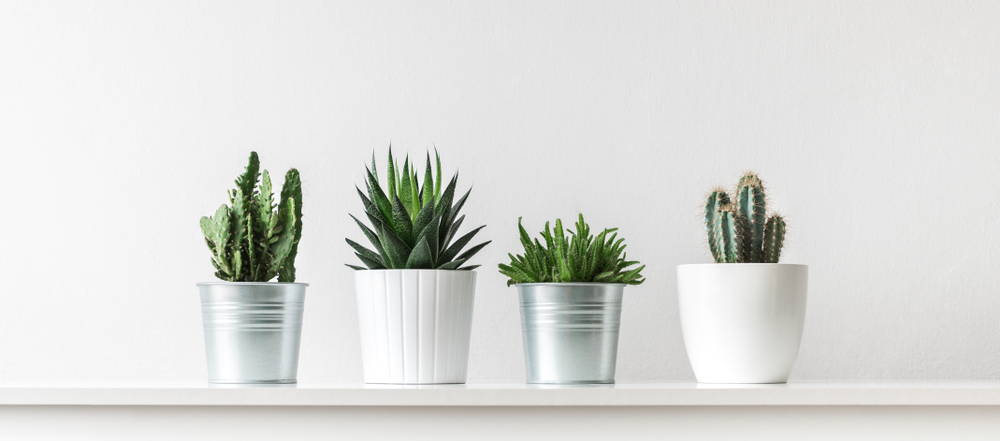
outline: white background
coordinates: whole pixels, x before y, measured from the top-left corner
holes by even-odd
[[[744,169],[758,170],[768,186],[771,205],[788,217],[789,235],[783,261],[811,265],[810,300],[803,343],[793,379],[995,378],[999,374],[1000,244],[1000,4],[993,2],[858,1],[654,2],[372,2],[268,1],[56,2],[0,2],[0,180],[6,192],[0,223],[0,381],[204,379],[200,313],[194,283],[212,279],[209,257],[196,222],[221,204],[252,147],[275,176],[297,166],[305,179],[305,229],[298,262],[300,280],[309,283],[299,378],[304,381],[360,381],[361,371],[351,272],[342,263],[354,261],[343,237],[363,238],[346,214],[362,210],[354,189],[373,150],[382,158],[388,144],[418,156],[436,144],[449,171],[461,170],[461,187],[475,186],[466,209],[467,225],[488,224],[481,236],[495,241],[482,254],[470,362],[470,380],[521,380],[523,375],[516,297],[494,266],[517,248],[515,225],[518,215],[536,232],[546,220],[585,212],[594,227],[619,226],[633,256],[648,264],[646,285],[627,288],[619,360],[618,382],[691,380],[677,319],[674,265],[709,261],[700,215],[703,196],[715,185],[733,186]]]

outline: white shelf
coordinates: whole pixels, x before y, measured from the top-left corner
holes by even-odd
[[[332,385],[306,384],[283,386],[213,386],[201,384],[98,384],[76,385],[0,385],[0,406],[77,406],[442,406],[961,406],[1000,406],[1000,382],[951,382],[891,383],[796,383],[785,385],[699,385],[687,383],[602,385],[598,386],[542,386],[518,384],[482,384],[431,386]]]

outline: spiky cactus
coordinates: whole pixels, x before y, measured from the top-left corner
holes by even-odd
[[[705,219],[710,251],[717,263],[775,263],[779,261],[785,233],[786,225],[782,217],[778,215],[766,216],[766,198],[763,183],[755,173],[748,172],[740,180],[737,187],[735,204],[725,190],[719,189],[713,190],[708,197],[705,208]]]
[[[229,204],[220,206],[213,216],[200,218],[200,226],[212,255],[212,262],[217,271],[214,275],[223,280],[237,282],[266,282],[277,276],[279,282],[295,282],[294,262],[302,228],[302,196],[299,172],[291,168],[286,174],[278,205],[275,204],[270,176],[267,170],[261,172],[257,152],[251,152],[246,170],[236,180],[236,188],[229,191]]]

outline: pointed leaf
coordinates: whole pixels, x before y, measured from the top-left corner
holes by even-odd
[[[424,177],[422,185],[421,204],[428,204],[434,202],[434,184],[430,159],[428,152],[427,156]],[[415,210],[413,213],[415,218],[417,212]]]
[[[408,155],[404,162],[403,168],[400,174],[400,184],[397,190],[399,194],[399,197],[403,204],[403,206],[409,208],[412,203],[412,196],[410,176],[410,165]]]
[[[395,169],[395,165],[390,145],[388,152],[387,179],[387,188],[388,192],[387,196],[391,199],[395,199],[398,196],[396,184],[397,184],[397,174]]]
[[[384,266],[381,256],[377,253],[349,239],[344,240],[361,256],[376,262],[381,266]]]
[[[440,256],[438,260],[440,262],[446,262],[450,261],[458,255],[459,253],[477,233],[485,227],[485,225],[474,229],[459,238],[444,251]]]
[[[410,254],[406,262],[406,268],[411,269],[428,269],[432,268],[432,260],[431,251],[426,238],[419,242]]]
[[[493,241],[487,241],[482,243],[481,243],[472,247],[464,252],[458,256],[458,259],[462,259],[466,260],[470,259],[483,248]]]
[[[413,227],[410,216],[408,213],[401,200],[398,197],[393,200],[392,210],[393,228],[401,240],[406,243],[414,243],[413,238]]]

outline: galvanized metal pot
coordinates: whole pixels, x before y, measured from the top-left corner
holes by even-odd
[[[355,270],[356,291],[365,382],[387,384],[452,384],[466,382],[469,347],[475,290],[476,275],[475,271],[406,269],[408,270]]]
[[[297,283],[216,282],[198,284],[201,298],[209,383],[264,384],[279,384],[296,382],[305,289],[307,284]]]
[[[528,383],[541,384],[593,384],[614,383],[621,309],[624,284],[594,283],[529,283],[516,285],[519,293],[523,340]]]

